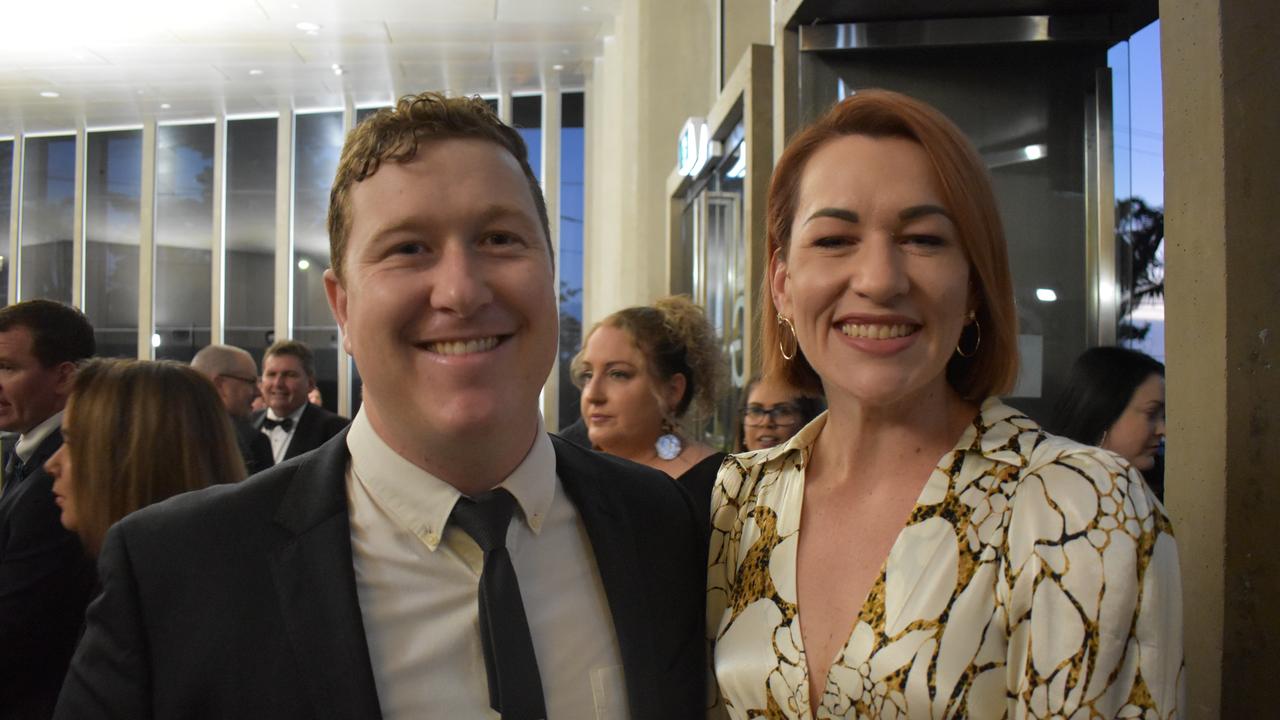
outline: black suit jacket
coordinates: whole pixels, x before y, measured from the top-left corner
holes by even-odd
[[[318,447],[343,430],[349,423],[348,419],[308,402],[300,418],[284,456],[284,460],[292,459]],[[260,430],[267,412],[263,410],[255,413],[252,420],[253,427]]]
[[[270,440],[259,428],[254,426],[248,419],[234,416],[230,416],[236,436],[237,444],[246,468],[247,475],[252,475],[270,467],[275,463]]]
[[[243,483],[185,494],[132,514],[109,532],[100,560],[103,592],[89,609],[87,627],[59,701],[56,717],[68,720],[103,718],[326,718],[347,720],[379,717],[380,713],[354,578],[345,479],[349,459],[344,432],[313,453],[279,465]],[[679,486],[661,473],[576,447],[553,436],[561,484],[583,519],[607,596],[624,665],[631,716],[634,720],[701,717],[704,713],[705,555],[692,502]]]
[[[36,448],[21,477],[5,479],[8,486],[0,502],[0,718],[7,720],[49,718],[83,622],[85,608],[94,584],[93,563],[86,555],[76,535],[64,529],[51,491],[52,479],[42,466],[62,444],[61,433],[55,431]]]

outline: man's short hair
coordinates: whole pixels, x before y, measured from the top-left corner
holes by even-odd
[[[240,371],[242,361],[246,359],[256,367],[251,354],[239,347],[221,344],[215,344],[204,347],[191,359],[191,366],[211,379],[221,375],[234,375]]]
[[[314,357],[310,348],[303,342],[291,339],[283,339],[275,342],[267,348],[263,356],[264,368],[266,360],[271,357],[283,355],[297,357],[307,377],[314,381],[315,375]]]
[[[526,144],[518,132],[501,121],[486,102],[478,97],[447,97],[437,92],[425,92],[418,95],[405,95],[393,107],[380,110],[357,125],[349,134],[343,148],[331,192],[327,224],[330,240],[331,267],[340,281],[344,280],[344,256],[352,223],[350,199],[351,186],[372,176],[383,162],[410,162],[423,142],[450,139],[477,139],[490,141],[507,150],[518,162],[526,178],[551,255],[551,239],[548,215],[539,180],[529,164]]]
[[[0,332],[6,332],[16,327],[26,327],[33,337],[33,354],[43,367],[52,368],[64,362],[77,363],[93,356],[97,350],[93,328],[83,313],[74,307],[50,300],[38,299],[17,303],[0,309]]]

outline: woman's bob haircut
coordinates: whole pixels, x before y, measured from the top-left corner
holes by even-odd
[[[939,179],[945,206],[957,226],[960,242],[971,267],[970,282],[979,329],[969,324],[959,340],[965,349],[978,345],[970,358],[954,353],[945,370],[949,384],[965,399],[975,402],[1010,391],[1018,373],[1017,324],[1005,237],[986,167],[970,142],[954,124],[934,108],[903,94],[882,90],[860,90],[840,102],[790,141],[774,169],[766,204],[767,258],[787,258],[801,180],[808,160],[828,142],[844,136],[861,135],[876,138],[899,138],[916,142],[924,149]],[[770,287],[770,273],[765,274],[762,289],[762,351],[764,374],[780,378],[800,390],[821,392],[821,381],[800,349],[790,362],[781,355],[779,325]]]

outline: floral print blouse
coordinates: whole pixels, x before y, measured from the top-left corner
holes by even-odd
[[[1167,718],[1179,716],[1183,708],[1182,619],[1177,551],[1167,516],[1137,472],[1113,454],[1045,433],[1030,419],[992,397],[930,476],[828,674],[819,707],[812,709],[796,594],[796,558],[806,464],[827,417],[821,415],[783,446],[730,457],[722,466],[713,495],[707,618],[721,700],[732,718]]]

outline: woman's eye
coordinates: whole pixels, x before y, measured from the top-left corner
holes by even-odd
[[[621,371],[613,371],[609,374],[611,378],[621,380],[629,379],[631,374]]]
[[[845,246],[856,243],[856,238],[844,236],[826,236],[814,240],[813,244],[815,247],[828,248],[836,248]]]
[[[926,247],[941,247],[947,243],[944,239],[936,235],[920,234],[912,234],[904,237],[905,241],[915,245]]]

